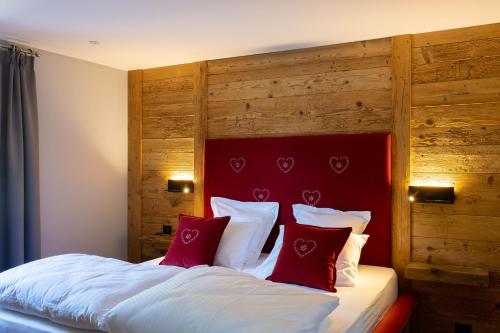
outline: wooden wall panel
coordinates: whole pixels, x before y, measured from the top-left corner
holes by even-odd
[[[179,213],[193,214],[193,194],[171,193],[166,191],[167,180],[174,178],[192,178],[194,167],[194,126],[197,109],[194,101],[195,75],[196,64],[187,64],[143,70],[142,99],[142,134],[141,138],[142,148],[142,214],[141,235],[150,235],[161,232],[163,224],[171,224],[175,232]],[[148,243],[143,246],[143,257],[148,257],[148,253],[158,253],[157,245]]]
[[[207,80],[208,72],[208,64],[206,60],[198,63],[195,69],[194,78],[194,102],[196,113],[194,127],[195,131],[194,136],[194,184],[195,188],[194,207],[195,214],[198,216],[204,216],[204,193],[203,170],[204,148],[204,143],[207,136],[207,112],[208,84]]]
[[[393,239],[394,265],[400,276],[409,260],[436,265],[472,266],[490,272],[490,288],[485,288],[418,281],[412,281],[412,287],[421,294],[417,325],[418,331],[453,332],[455,323],[471,324],[474,332],[499,331],[498,305],[500,294],[500,234],[500,51],[500,23],[482,26],[297,50],[216,60],[130,72],[129,90],[130,127],[129,146],[130,153],[129,192],[129,238],[131,253],[136,253],[138,235],[149,235],[160,231],[164,223],[176,225],[178,213],[201,213],[203,140],[209,138],[275,136],[375,132],[393,132],[394,191]],[[409,213],[406,198],[408,179],[413,183],[446,183],[455,185],[457,196],[454,205],[413,204]],[[164,192],[166,180],[180,174],[195,177],[195,195]],[[151,248],[148,253],[158,253],[159,248]]]
[[[453,265],[486,269],[491,277],[498,276],[500,268],[500,156],[500,24],[414,35],[412,54],[412,90],[411,149],[412,183],[441,182],[455,185],[456,201],[454,205],[413,204],[412,209],[412,261],[433,264]],[[439,284],[413,282],[414,289],[422,293],[419,315],[419,330],[433,332],[453,332],[455,323],[471,324],[473,332],[485,332],[500,331],[498,299],[490,296],[500,294],[500,290],[490,281],[491,287],[479,289],[472,287],[446,288]],[[474,301],[469,300],[475,294]]]
[[[393,62],[392,66],[393,78],[392,100],[394,117],[392,149],[392,220],[394,221],[392,225],[392,249],[393,265],[399,277],[400,286],[406,288],[407,286],[404,277],[405,266],[410,262],[410,208],[407,191],[410,178],[410,150],[409,143],[410,131],[411,83],[411,35],[393,36]]]
[[[320,63],[324,61],[329,61],[333,63],[341,62],[346,59],[351,59],[382,56],[386,56],[391,54],[391,44],[389,38],[341,44],[287,51],[230,58],[215,60],[209,62],[209,75],[233,72],[247,72],[261,70],[267,70],[273,67],[290,65],[294,66],[313,63]]]
[[[391,132],[393,120],[392,112],[391,55],[391,38],[336,45],[315,48],[210,61],[208,63],[208,138],[330,134],[352,132]]]

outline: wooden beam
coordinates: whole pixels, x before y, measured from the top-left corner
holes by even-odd
[[[410,243],[411,238],[410,215],[410,207],[407,194],[410,176],[410,126],[411,104],[411,39],[410,35],[393,36],[392,80],[393,98],[393,111],[394,115],[392,149],[392,256],[393,266],[399,277],[401,287],[405,288],[406,284],[404,280],[404,270],[406,266],[410,261],[410,252],[411,248]]]
[[[194,207],[195,215],[200,216],[204,216],[204,207],[203,194],[204,190],[203,181],[204,142],[207,137],[207,109],[208,87],[207,81],[208,71],[208,65],[207,61],[204,61],[196,63],[194,74],[194,79],[193,102],[195,112],[194,129],[194,178],[195,190]]]
[[[139,262],[141,257],[140,239],[141,233],[142,197],[142,74],[142,70],[136,70],[128,72],[128,260],[132,262]]]
[[[176,78],[186,76],[191,76],[196,64],[197,63],[190,63],[186,64],[181,64],[169,66],[159,67],[147,69],[143,71],[143,81],[162,80],[172,78]]]
[[[462,28],[423,33],[413,35],[413,47],[421,47],[451,43],[462,43],[467,41],[484,39],[500,37],[500,23],[494,23],[492,24],[482,25]]]
[[[487,270],[480,268],[468,267],[449,265],[436,265],[417,262],[412,262],[406,266],[405,273],[406,278],[415,280],[446,283],[484,287],[489,287],[489,273]]]

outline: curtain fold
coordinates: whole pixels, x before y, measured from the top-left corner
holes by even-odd
[[[24,54],[15,49],[9,50],[0,49],[0,220],[0,271],[40,258],[40,221],[39,188],[38,141],[38,123],[36,89],[34,66],[34,58]]]

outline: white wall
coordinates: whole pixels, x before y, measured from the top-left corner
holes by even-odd
[[[48,52],[41,51],[41,57],[36,59],[37,88],[39,120],[42,256],[73,252],[89,253],[118,258],[126,258],[127,214],[127,72]]]

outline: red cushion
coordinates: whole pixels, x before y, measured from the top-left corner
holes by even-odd
[[[285,225],[285,234],[282,248],[278,257],[277,262],[272,274],[267,279],[276,282],[291,283],[329,291],[335,292],[336,270],[335,265],[337,258],[348,238],[353,228],[321,228],[313,226],[289,223]]]
[[[160,264],[163,265],[173,265],[187,268],[198,265],[213,265],[214,259],[220,240],[225,229],[231,217],[203,218],[185,215],[179,215],[179,225],[174,239],[165,257]]]

